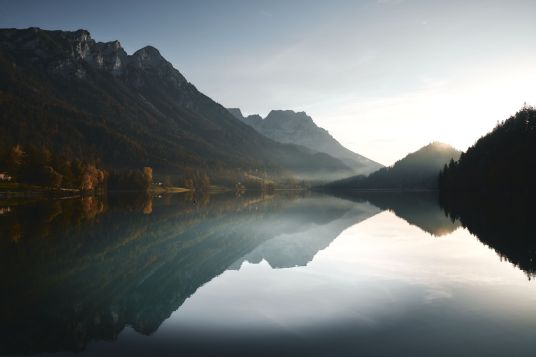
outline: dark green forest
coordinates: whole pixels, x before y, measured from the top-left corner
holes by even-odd
[[[442,170],[439,176],[439,188],[443,191],[490,192],[521,192],[532,191],[536,180],[536,111],[533,107],[525,106],[513,116],[497,125],[492,132],[482,137],[472,146],[466,152],[462,153],[458,161],[451,160]]]

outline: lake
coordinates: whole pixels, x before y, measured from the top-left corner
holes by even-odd
[[[94,356],[179,355],[362,356],[534,356],[536,349],[536,238],[530,207],[515,203],[465,202],[441,205],[435,193],[369,193],[333,196],[308,193],[252,194],[222,194],[198,197],[186,194],[152,197],[148,195],[73,198],[60,200],[32,201],[7,200],[0,202],[0,271],[2,291],[0,299],[0,353],[4,355],[31,354]]]

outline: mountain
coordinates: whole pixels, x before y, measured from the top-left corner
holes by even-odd
[[[384,166],[367,158],[351,151],[343,146],[324,129],[316,125],[310,116],[303,112],[295,112],[291,110],[272,110],[264,120],[260,115],[252,115],[244,117],[239,108],[228,108],[229,112],[237,118],[252,127],[263,135],[278,142],[285,143],[291,143],[302,145],[315,152],[323,152],[340,160],[349,167],[353,169],[354,174],[368,174],[377,170]]]
[[[37,28],[23,29],[0,29],[0,100],[2,127],[0,134],[0,151],[18,144],[43,147],[61,156],[96,161],[107,167],[137,168],[150,165],[157,172],[184,174],[193,170],[209,172],[211,176],[228,176],[245,171],[262,172],[287,177],[326,179],[351,174],[351,170],[339,160],[325,154],[312,153],[302,146],[278,143],[263,136],[231,115],[225,108],[200,92],[153,47],[148,46],[128,55],[118,41],[104,43],[93,40],[87,31],[48,31]]]
[[[536,132],[536,108],[525,107],[513,116],[502,123],[498,124],[494,130],[481,138],[460,157],[459,161],[451,163],[441,172],[439,186],[442,191],[491,192],[510,192],[514,191],[521,192],[534,191],[534,182],[536,182]]]
[[[397,162],[391,167],[383,168],[367,176],[356,176],[330,183],[325,186],[325,188],[338,190],[357,189],[436,189],[437,185],[438,175],[442,167],[451,160],[457,160],[460,156],[461,152],[449,145],[437,142],[434,142],[410,154]]]

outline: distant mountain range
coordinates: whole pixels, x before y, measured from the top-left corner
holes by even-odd
[[[447,144],[434,142],[414,152],[409,154],[390,167],[383,168],[367,176],[356,176],[330,183],[323,187],[330,189],[341,190],[364,189],[437,189],[438,176],[441,169],[452,160],[458,160],[461,153],[460,151]]]
[[[291,143],[301,145],[309,149],[313,152],[325,153],[338,159],[353,170],[355,174],[368,174],[377,170],[384,166],[352,151],[346,148],[330,135],[328,131],[316,125],[311,117],[304,112],[295,112],[291,110],[272,110],[264,119],[259,115],[250,115],[245,118],[239,108],[228,108],[229,111],[237,118],[250,126],[263,135],[280,143]]]
[[[147,165],[155,168],[155,172],[168,172],[183,173],[189,170],[200,170],[210,172],[212,177],[220,174],[228,176],[245,171],[264,172],[281,177],[325,180],[345,177],[355,172],[344,162],[325,153],[315,152],[298,145],[279,143],[262,135],[230,114],[225,108],[200,92],[153,47],[147,46],[129,56],[118,41],[104,43],[93,40],[87,31],[49,31],[36,28],[23,29],[0,29],[0,98],[2,129],[0,133],[0,151],[18,144],[44,147],[60,156],[95,161],[106,167],[140,168]]]

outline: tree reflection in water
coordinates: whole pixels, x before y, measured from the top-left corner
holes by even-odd
[[[7,202],[0,218],[0,270],[3,294],[0,299],[1,353],[27,353],[83,350],[93,340],[115,340],[126,325],[145,335],[150,335],[201,286],[229,269],[236,269],[243,261],[258,262],[265,259],[274,269],[307,265],[320,249],[324,249],[344,230],[384,210],[390,210],[400,217],[434,236],[442,236],[457,229],[461,224],[504,257],[533,277],[535,269],[534,229],[530,224],[530,205],[519,202],[504,202],[502,206],[476,200],[441,199],[442,205],[448,212],[448,216],[443,213],[435,194],[369,194],[349,195],[342,198],[306,194],[286,195],[220,195],[197,197],[190,195],[175,195],[154,198],[149,195],[128,195],[19,203]],[[317,235],[305,234],[312,225],[329,227]]]

